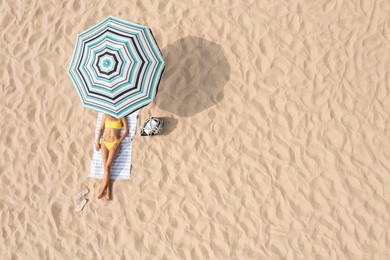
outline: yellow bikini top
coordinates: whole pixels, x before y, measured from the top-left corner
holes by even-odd
[[[114,121],[110,121],[106,119],[105,122],[105,126],[106,128],[121,129],[122,127],[121,121],[120,120]]]

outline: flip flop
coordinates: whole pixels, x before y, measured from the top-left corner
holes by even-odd
[[[82,198],[82,197],[89,193],[89,189],[87,188],[86,189],[79,191],[75,196],[77,201],[78,200]]]
[[[75,207],[75,211],[77,212],[81,212],[88,201],[87,199],[83,199],[80,204]]]

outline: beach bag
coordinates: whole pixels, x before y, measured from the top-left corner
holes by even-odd
[[[155,135],[161,132],[164,123],[163,120],[160,118],[154,117],[150,117],[142,124],[141,131],[141,136],[150,136]]]

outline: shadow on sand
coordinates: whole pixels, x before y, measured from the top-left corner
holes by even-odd
[[[194,36],[187,36],[169,45],[162,49],[163,56],[165,57],[166,67],[158,94],[155,101],[157,106],[162,109],[183,117],[190,117],[214,105],[223,99],[224,94],[223,89],[230,77],[230,66],[220,45]]]
[[[164,121],[164,123],[163,129],[159,135],[168,135],[175,129],[178,122],[178,120],[172,117],[164,117],[160,118]]]

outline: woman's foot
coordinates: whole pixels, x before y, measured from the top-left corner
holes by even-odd
[[[98,197],[98,199],[101,199],[102,198],[106,191],[106,187],[102,187],[99,192]]]
[[[105,200],[108,201],[110,200],[110,197],[111,189],[109,184],[106,189],[106,193]]]

